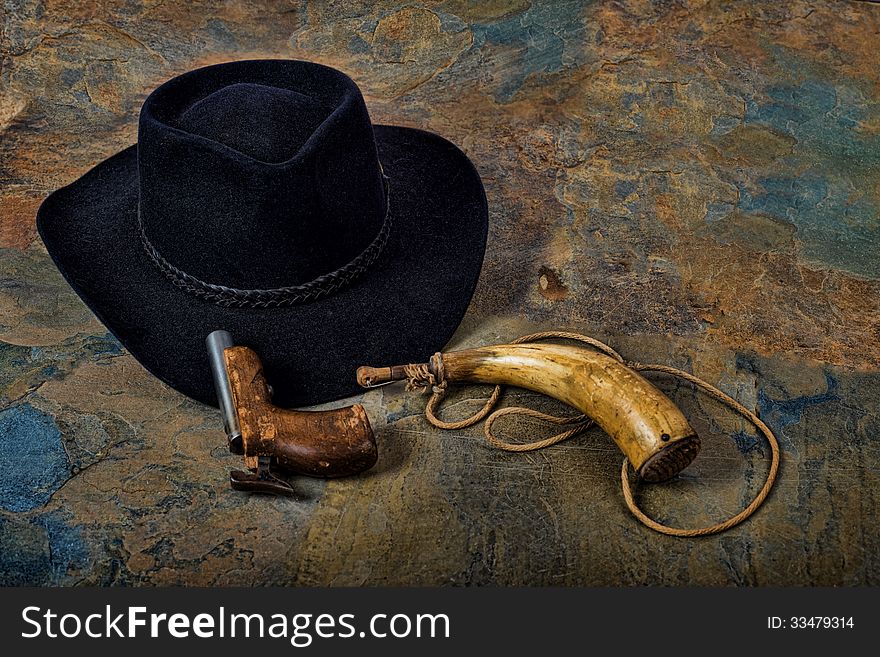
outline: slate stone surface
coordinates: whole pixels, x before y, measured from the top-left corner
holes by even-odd
[[[463,0],[363,3],[6,0],[0,19],[0,578],[3,584],[428,585],[533,584],[854,585],[879,583],[880,417],[880,5],[861,2],[467,2]],[[638,525],[623,506],[617,477],[621,456],[608,438],[595,431],[539,453],[507,454],[487,448],[478,429],[439,433],[421,417],[423,399],[392,386],[362,396],[380,438],[381,462],[366,476],[330,482],[299,481],[305,502],[232,493],[223,482],[237,460],[226,452],[217,412],[180,396],[149,376],[108,334],[63,282],[35,234],[34,215],[41,198],[135,140],[139,106],[149,90],[173,75],[207,63],[262,56],[305,58],[339,67],[359,81],[375,121],[421,127],[443,134],[466,150],[484,177],[491,210],[490,246],[478,291],[453,346],[503,341],[535,328],[567,328],[606,339],[630,359],[677,365],[706,378],[760,413],[781,439],[784,458],[778,485],[758,516],[727,534],[693,541],[662,537]],[[690,416],[704,439],[703,455],[676,482],[640,489],[648,512],[671,523],[705,523],[737,510],[761,484],[769,453],[750,428],[683,384],[656,379]],[[447,411],[452,417],[475,410],[485,390],[458,390]],[[560,407],[533,394],[513,391],[506,398],[553,411]],[[507,431],[534,436],[544,428],[506,425]]]

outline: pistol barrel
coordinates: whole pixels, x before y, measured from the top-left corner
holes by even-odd
[[[223,417],[224,427],[232,450],[237,452],[241,445],[241,431],[232,396],[232,390],[226,366],[224,353],[227,348],[234,346],[233,338],[230,333],[224,330],[215,330],[206,337],[206,343],[218,404]]]

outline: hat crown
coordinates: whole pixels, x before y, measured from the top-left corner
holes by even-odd
[[[197,70],[166,82],[147,98],[140,116],[138,151],[140,182],[140,212],[145,236],[163,259],[189,276],[209,284],[242,289],[263,289],[301,285],[347,265],[369,246],[382,228],[387,208],[372,124],[356,84],[339,71],[307,62],[264,60],[217,65]]]
[[[220,89],[193,104],[181,114],[177,127],[191,134],[215,141],[255,160],[268,163],[281,163],[294,157],[309,138],[335,109],[299,92],[253,83],[236,83]]]

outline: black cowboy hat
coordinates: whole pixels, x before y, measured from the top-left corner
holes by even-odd
[[[205,336],[222,328],[259,353],[279,404],[295,406],[326,402],[358,391],[354,370],[367,363],[420,362],[445,345],[459,324],[475,288],[485,249],[488,216],[484,190],[476,170],[460,150],[439,136],[415,129],[371,124],[361,93],[349,77],[329,67],[301,61],[262,60],[228,63],[195,70],[164,83],[146,99],[140,115],[138,143],[103,162],[70,185],[51,194],[38,210],[37,227],[50,255],[71,286],[124,346],[151,372],[178,391],[205,403],[216,403],[205,347]]]

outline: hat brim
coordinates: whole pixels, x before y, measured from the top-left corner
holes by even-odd
[[[488,216],[485,194],[478,174],[466,156],[454,145],[431,132],[391,126],[374,126],[379,153],[389,184],[393,230],[380,260],[348,287],[319,301],[285,308],[255,309],[222,307],[200,299],[174,286],[149,259],[140,241],[137,224],[138,188],[137,146],[133,146],[97,165],[80,179],[48,196],[37,214],[38,231],[60,272],[98,318],[147,370],[178,391],[201,402],[216,404],[205,346],[206,335],[219,328],[231,332],[237,344],[249,346],[259,354],[279,405],[304,406],[338,399],[360,391],[354,376],[357,366],[424,362],[450,340],[468,307],[479,276],[486,244]]]

